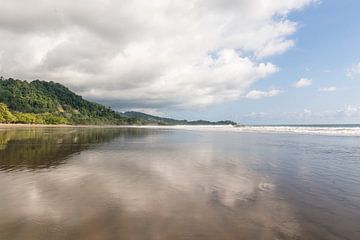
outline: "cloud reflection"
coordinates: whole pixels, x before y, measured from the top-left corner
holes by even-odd
[[[250,239],[272,239],[277,236],[294,236],[298,229],[295,219],[284,224],[284,219],[291,219],[291,214],[284,203],[278,203],[271,184],[263,183],[263,178],[248,170],[246,160],[226,153],[224,147],[215,146],[213,141],[193,141],[190,149],[185,135],[166,131],[155,131],[138,136],[120,134],[105,145],[97,144],[69,157],[61,167],[30,171],[0,172],[0,179],[2,183],[0,199],[0,211],[4,217],[0,217],[0,228],[6,230],[0,232],[0,236],[6,239],[116,239],[236,239],[240,236]],[[81,143],[91,142],[93,138],[80,141]],[[97,140],[99,135],[95,134]]]

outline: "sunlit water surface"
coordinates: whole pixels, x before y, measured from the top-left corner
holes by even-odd
[[[66,129],[43,129],[0,130],[0,239],[52,240],[63,239],[123,239],[128,240],[157,239],[218,239],[360,239],[360,137],[317,136],[273,133],[248,133],[225,131],[170,129],[103,128],[91,129],[72,128]]]

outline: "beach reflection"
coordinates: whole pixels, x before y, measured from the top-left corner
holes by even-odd
[[[287,214],[286,205],[273,202],[273,186],[269,183],[262,183],[262,179],[249,172],[245,164],[240,164],[241,159],[235,159],[218,148],[211,142],[196,141],[189,143],[186,135],[178,137],[171,131],[128,129],[112,129],[78,130],[70,129],[54,130],[35,129],[31,130],[16,130],[1,132],[2,144],[1,155],[1,168],[5,171],[0,174],[1,188],[0,203],[0,239],[190,239],[231,239],[244,238],[271,239],[275,236],[296,234],[297,227],[295,223],[287,223],[287,228],[272,221],[273,217],[277,215],[276,211],[266,208],[276,206],[283,209],[282,214]],[[268,216],[262,214],[265,211],[274,215]]]
[[[282,169],[285,162],[277,161],[280,148],[272,146],[270,152],[266,144],[272,144],[264,138],[260,139],[254,135],[244,135],[225,133],[194,132],[152,129],[38,129],[34,130],[13,130],[7,133],[0,133],[3,145],[0,151],[1,160],[0,183],[0,239],[211,239],[311,239],[311,235],[307,235],[296,211],[301,208],[284,193],[287,180],[278,177],[279,173],[273,174],[275,170]],[[262,147],[254,145],[264,140]],[[300,170],[292,166],[296,173]],[[289,181],[292,188],[293,182]]]
[[[48,128],[33,128],[31,129],[24,129],[0,130],[0,170],[5,170],[9,171],[18,170],[33,170],[54,167],[63,163],[71,155],[87,149],[95,148],[98,144],[109,142],[116,138],[129,136],[132,137],[142,137],[147,134],[151,130],[125,129],[93,128],[95,129],[65,128],[54,129]]]

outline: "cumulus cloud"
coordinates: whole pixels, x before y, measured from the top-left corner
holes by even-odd
[[[323,87],[318,89],[318,91],[323,92],[333,92],[337,90],[338,89],[334,86],[329,86],[331,87]]]
[[[358,64],[354,65],[350,68],[347,71],[346,75],[348,78],[352,78],[359,77],[360,75],[360,61]]]
[[[312,85],[312,80],[310,79],[304,78],[302,78],[299,80],[295,83],[294,82],[294,87],[298,88],[302,88],[307,87]]]
[[[128,107],[141,108],[159,108],[163,106],[180,107],[203,106],[241,98],[253,83],[277,72],[279,68],[263,59],[276,54],[280,54],[295,44],[289,37],[297,30],[297,24],[287,18],[288,13],[306,7],[316,0],[282,0],[266,1],[260,0],[244,1],[196,0],[188,1],[174,0],[134,1],[97,0],[91,1],[81,0],[43,1],[31,0],[25,1],[28,7],[24,8],[24,2],[19,0],[2,0],[0,11],[0,73],[5,76],[26,79],[42,79],[60,82],[88,98],[100,101],[119,109]]]
[[[280,94],[282,90],[274,89],[269,91],[265,91],[253,90],[251,91],[246,94],[245,98],[250,99],[261,99],[263,98],[276,96]]]

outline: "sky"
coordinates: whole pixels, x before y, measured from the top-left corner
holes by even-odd
[[[38,79],[62,83],[85,98],[107,105],[118,111],[135,110],[157,115],[182,119],[232,120],[240,123],[254,124],[360,123],[360,17],[358,13],[360,2],[355,0],[180,0],[155,0],[151,1],[133,0],[122,1],[114,0],[73,1],[69,0],[0,0],[0,75],[29,81]]]

